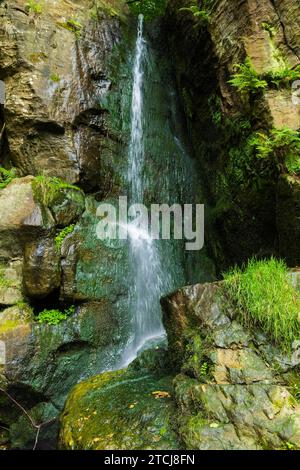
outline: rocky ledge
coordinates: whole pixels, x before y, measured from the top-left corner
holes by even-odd
[[[166,382],[160,378],[165,372],[156,365],[153,380],[153,366],[149,373],[149,359],[146,365],[147,374],[141,385],[136,385],[137,376],[130,369],[126,372],[108,373],[94,378],[77,386],[69,396],[62,419],[61,436],[61,448],[86,448],[135,449],[156,448],[154,442],[158,443],[160,449],[170,449],[170,441],[161,438],[163,431],[175,433],[179,448],[207,450],[247,449],[252,450],[300,448],[300,405],[293,391],[297,389],[298,377],[297,368],[300,362],[295,355],[290,359],[273,346],[260,330],[249,331],[242,326],[235,313],[228,305],[222,283],[212,283],[186,287],[162,299],[165,326],[168,334],[169,346],[168,352],[144,353],[144,357],[153,354],[172,368],[173,383],[170,387],[170,370]],[[132,440],[132,429],[137,423],[144,423],[147,430]],[[156,391],[161,397],[160,407],[151,407],[151,414],[143,401],[157,405],[151,394]],[[165,420],[162,428],[158,431],[157,422],[170,413],[170,406],[172,411],[172,421]],[[114,394],[108,392],[114,387]]]

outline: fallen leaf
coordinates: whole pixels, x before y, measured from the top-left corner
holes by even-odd
[[[156,392],[152,392],[152,396],[153,394],[155,398],[158,399],[166,398],[170,398],[171,394],[170,396],[169,392],[161,391],[154,391]]]

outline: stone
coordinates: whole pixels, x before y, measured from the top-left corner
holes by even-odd
[[[23,279],[22,275],[23,261],[18,259],[9,261],[6,265],[0,267],[0,305],[7,306],[16,304],[21,301],[22,301],[23,297],[22,285]]]
[[[164,450],[181,449],[172,425],[172,419],[175,410],[171,395],[171,381],[169,377],[159,378],[150,375],[136,374],[124,371],[104,373],[79,384],[74,388],[68,398],[62,417],[62,426],[60,432],[60,448],[70,450],[80,449],[91,450]]]
[[[300,447],[300,404],[291,391],[298,390],[295,376],[298,364],[272,344],[258,328],[248,332],[238,320],[238,316],[232,314],[220,282],[186,287],[162,299],[164,314],[164,321],[167,331],[170,356],[178,373],[174,380],[175,397],[178,408],[177,414],[178,432],[181,439],[187,449],[212,450],[251,450],[296,448]],[[181,353],[174,357],[177,347]]]
[[[60,255],[55,245],[54,238],[41,238],[28,244],[27,243],[24,252],[23,282],[25,295],[31,298],[44,298],[59,288],[60,284]]]
[[[42,209],[40,205],[35,202],[32,186],[33,177],[29,176],[28,177],[20,178],[14,180],[4,189],[0,190],[0,258],[7,259],[23,256],[23,248],[27,241],[35,237],[40,236],[41,232],[54,227],[54,221],[50,211],[46,208]]]

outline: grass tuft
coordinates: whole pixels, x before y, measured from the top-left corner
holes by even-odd
[[[236,267],[224,275],[225,292],[234,308],[237,308],[243,324],[248,327],[254,326],[258,326],[279,346],[286,352],[291,353],[293,342],[300,339],[300,325],[299,321],[300,311],[300,295],[293,287],[289,280],[287,267],[283,261],[272,258],[272,259],[259,261],[255,259],[251,259],[243,270]]]

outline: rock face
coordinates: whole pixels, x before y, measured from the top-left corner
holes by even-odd
[[[94,377],[78,385],[74,388],[67,401],[62,418],[62,425],[60,433],[60,448],[71,450],[78,449],[101,450],[170,450],[181,448],[177,437],[172,427],[172,421],[175,410],[174,404],[171,398],[171,382],[169,377],[161,378],[143,373],[136,374],[129,371],[119,371]]]
[[[209,223],[206,227],[208,244],[221,269],[232,263],[243,261],[254,254],[269,254],[278,250],[280,255],[285,257],[291,265],[299,264],[299,228],[294,214],[298,213],[296,184],[289,184],[289,192],[285,190],[273,155],[268,159],[259,159],[249,144],[256,131],[267,133],[272,128],[280,129],[286,127],[297,131],[300,127],[300,108],[292,99],[292,82],[282,83],[277,87],[269,83],[264,94],[252,90],[241,93],[228,82],[236,70],[236,64],[244,64],[246,59],[250,60],[255,74],[262,77],[266,74],[280,74],[284,70],[294,69],[299,63],[300,31],[294,20],[300,12],[299,3],[294,0],[270,1],[243,0],[237,5],[235,0],[224,0],[208,2],[210,19],[206,24],[191,13],[179,9],[196,4],[191,0],[169,0],[165,25],[176,71],[178,85],[181,93],[194,145],[195,154],[201,165],[199,177],[206,189],[205,196],[211,207],[209,211]],[[290,233],[287,233],[284,217],[289,220]],[[293,232],[293,243],[288,239]],[[290,211],[282,215],[283,208]]]
[[[96,209],[99,201],[115,190],[119,176],[112,177],[111,166],[115,159],[122,159],[119,150],[125,143],[113,126],[114,114],[122,98],[118,84],[113,87],[114,69],[118,70],[127,59],[127,53],[113,58],[122,35],[121,24],[127,12],[123,0],[75,1],[48,1],[42,2],[42,12],[35,12],[22,2],[0,2],[0,78],[6,85],[6,99],[4,113],[1,105],[0,121],[1,131],[4,118],[6,127],[1,142],[1,166],[14,167],[15,178],[0,191],[0,339],[6,350],[5,364],[0,366],[0,386],[23,406],[37,423],[48,422],[41,430],[38,448],[56,447],[58,416],[68,392],[77,382],[110,367],[118,354],[121,340],[126,341],[126,333],[121,327],[121,319],[126,327],[125,297],[127,293],[126,276],[126,259],[123,248],[101,244],[96,235]],[[0,422],[10,430],[2,439],[14,448],[34,448],[36,433],[26,418],[5,394],[0,391]],[[45,308],[62,310],[73,303],[77,313],[58,325],[38,324],[35,317]],[[108,103],[112,87],[113,105]],[[85,192],[72,184],[77,183]],[[94,196],[85,196],[92,191]]]
[[[300,448],[300,405],[290,391],[290,383],[289,374],[295,374],[297,364],[270,345],[262,333],[258,331],[251,333],[241,326],[231,309],[227,307],[220,283],[199,285],[184,288],[163,299],[164,321],[168,335],[170,357],[178,374],[174,380],[175,396],[178,408],[177,421],[179,435],[187,449],[214,450],[245,449],[244,450]]]
[[[100,179],[100,171],[99,150],[102,140],[107,138],[105,119],[106,110],[100,107],[100,100],[110,87],[111,83],[108,77],[108,59],[113,47],[120,38],[119,17],[122,2],[115,2],[117,10],[112,9],[109,2],[94,2],[87,0],[83,2],[61,2],[47,1],[43,3],[42,12],[37,15],[25,8],[23,1],[1,2],[0,19],[1,54],[0,59],[1,77],[5,80],[7,98],[5,109],[6,128],[11,162],[24,174],[58,176],[69,182],[80,182],[90,188],[98,187]],[[99,3],[99,13],[95,12],[93,5]]]

